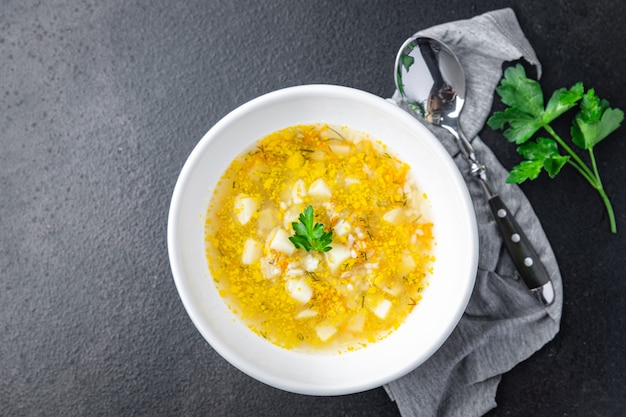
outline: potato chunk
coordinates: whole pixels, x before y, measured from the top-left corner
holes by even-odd
[[[250,221],[254,214],[258,209],[259,205],[257,200],[244,194],[240,194],[236,196],[234,204],[234,212],[237,219],[241,225],[245,225]]]
[[[352,251],[347,247],[345,245],[332,243],[334,244],[329,245],[333,248],[329,252],[325,252],[324,256],[331,272],[336,272],[340,267],[342,263],[343,263],[352,257]]]
[[[312,197],[319,199],[328,199],[333,195],[329,187],[323,179],[316,179],[310,186],[308,190],[308,194]]]
[[[313,292],[312,288],[309,285],[304,278],[300,279],[291,279],[286,282],[286,288],[292,298],[303,304],[307,303],[311,299]]]
[[[261,258],[262,252],[262,248],[260,244],[255,239],[249,238],[244,243],[242,258],[242,264],[249,265],[257,261]]]
[[[391,301],[384,299],[377,305],[372,309],[372,311],[375,315],[381,319],[385,319],[392,305]]]
[[[320,340],[324,342],[331,338],[337,331],[337,327],[330,325],[319,325],[315,327],[316,333]]]
[[[289,236],[286,231],[280,228],[276,228],[278,229],[274,229],[273,235],[270,241],[269,247],[274,250],[290,255],[295,251],[295,247],[289,239]]]

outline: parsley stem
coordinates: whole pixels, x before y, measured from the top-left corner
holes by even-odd
[[[593,188],[597,190],[605,205],[609,219],[611,231],[613,234],[617,233],[616,222],[613,207],[603,187],[600,177],[594,153],[592,148],[588,149],[593,170],[593,172],[582,160],[563,140],[554,130],[550,125],[545,125],[544,128],[555,140],[572,158],[567,162],[573,167],[586,179]]]
[[[596,161],[595,156],[593,150],[593,148],[589,148],[588,150],[594,173],[595,177],[597,180],[597,187],[594,187],[599,190],[603,189],[603,187],[598,170]]]
[[[616,222],[612,205],[603,187],[598,170],[594,152],[593,151],[593,147],[588,149],[593,168],[597,182],[597,187],[594,187],[599,193],[604,203],[609,217],[611,232],[615,234],[617,233]]]
[[[580,165],[571,159],[567,161],[567,163],[578,171],[583,177],[594,189],[598,189],[598,187],[596,179],[593,175],[594,174],[588,174],[585,170],[580,167]]]
[[[614,213],[611,202],[610,201],[603,188],[600,188],[598,191],[604,203],[609,217],[611,231],[614,235],[615,234],[617,233],[616,222]]]

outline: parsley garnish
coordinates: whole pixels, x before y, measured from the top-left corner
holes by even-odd
[[[615,217],[611,203],[602,185],[593,149],[596,145],[619,127],[624,118],[623,110],[611,108],[608,102],[597,97],[593,88],[585,91],[581,81],[568,89],[564,88],[556,89],[544,107],[544,96],[541,86],[537,81],[527,78],[523,66],[518,64],[505,70],[504,77],[496,90],[504,104],[508,106],[504,111],[495,113],[487,120],[490,128],[503,130],[506,139],[519,145],[518,152],[524,159],[519,165],[513,167],[507,179],[508,183],[521,183],[529,179],[534,181],[544,169],[551,178],[555,177],[566,164],[576,169],[600,195],[605,205],[609,217],[611,232],[616,233]],[[574,117],[570,131],[571,141],[579,148],[588,152],[589,165],[579,156],[551,126],[552,122],[577,105],[579,111]],[[542,128],[550,137],[540,136],[531,141],[534,135]]]
[[[307,252],[313,250],[320,252],[329,252],[333,247],[328,246],[332,241],[332,230],[328,232],[324,232],[324,225],[319,223],[314,223],[314,212],[313,208],[310,204],[299,216],[299,222],[292,222],[292,226],[296,234],[288,238],[294,245],[297,248],[305,249]]]

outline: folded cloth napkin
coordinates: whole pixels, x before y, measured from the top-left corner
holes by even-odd
[[[483,190],[477,180],[470,175],[468,163],[450,134],[442,128],[425,125],[439,138],[451,155],[463,174],[472,198],[477,217],[480,249],[478,270],[475,287],[467,308],[458,325],[443,346],[427,361],[411,373],[384,386],[387,392],[397,404],[402,416],[480,416],[496,406],[495,394],[502,375],[530,356],[555,336],[559,329],[562,307],[562,282],[556,259],[539,221],[531,206],[519,187],[504,183],[508,174],[488,147],[476,136],[490,115],[495,89],[501,79],[503,63],[523,58],[541,73],[540,63],[520,27],[514,12],[509,8],[486,13],[468,20],[456,21],[423,30],[418,34],[435,37],[445,42],[458,57],[465,71],[467,92],[465,105],[460,122],[466,136],[471,139],[479,160],[487,166],[489,176],[500,195],[534,244],[552,279],[555,290],[555,302],[546,308],[539,304],[519,277],[494,222]],[[400,96],[397,91],[390,100],[401,106]]]

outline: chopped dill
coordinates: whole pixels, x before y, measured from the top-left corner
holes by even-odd
[[[319,280],[317,276],[314,272],[310,271],[306,271],[306,273],[309,277],[310,278],[314,281],[318,281]]]
[[[338,131],[330,127],[327,128],[339,136],[339,138],[328,138],[328,140],[337,140],[344,141],[346,140],[344,136]]]

